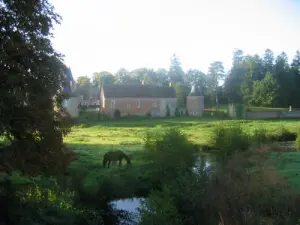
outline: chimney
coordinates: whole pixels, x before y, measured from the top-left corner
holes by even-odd
[[[144,85],[144,80],[142,80],[142,85]]]

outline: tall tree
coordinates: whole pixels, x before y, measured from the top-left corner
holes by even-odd
[[[157,85],[161,85],[160,86],[164,85],[168,85],[168,72],[167,70],[163,68],[160,68],[156,70],[155,73],[157,77]]]
[[[271,72],[271,73],[273,72],[274,60],[274,55],[273,51],[269,50],[271,49],[266,49],[264,55],[263,59],[263,63],[265,71],[266,72]]]
[[[292,99],[292,105],[296,107],[300,107],[299,98],[300,100],[300,88],[299,90],[300,84],[300,51],[296,51],[296,53],[292,61],[291,66],[291,72],[293,79],[294,85],[292,93],[293,98]]]
[[[292,92],[294,84],[292,75],[288,61],[288,57],[286,53],[284,52],[283,52],[279,55],[278,55],[275,62],[274,71],[275,78],[278,84],[278,91],[277,106],[281,106],[287,107],[292,104],[291,100],[292,96]]]
[[[238,102],[242,102],[243,100],[242,94],[241,92],[241,88],[240,88],[244,80],[245,76],[246,73],[248,69],[245,63],[245,58],[243,55],[243,51],[238,49],[233,52],[232,67],[228,74],[228,75],[225,80],[224,87],[224,91],[226,94],[229,101],[237,103]]]
[[[91,94],[91,92],[92,84],[90,78],[87,76],[79,76],[77,79],[77,85],[76,94],[81,95],[83,95],[85,99],[89,98]]]
[[[92,83],[93,87],[99,87],[103,85],[104,84],[113,84],[114,82],[114,78],[115,78],[112,73],[111,73],[107,71],[102,71],[100,72],[94,72],[92,76]]]
[[[69,132],[69,127],[62,117],[64,111],[62,107],[62,102],[65,98],[61,88],[65,84],[67,69],[63,63],[62,56],[53,49],[51,40],[53,24],[60,22],[60,17],[55,13],[51,4],[46,0],[37,0],[33,1],[19,0],[12,0],[8,1],[0,0],[0,38],[1,42],[0,57],[0,136],[6,136],[11,142],[10,148],[14,148],[13,152],[20,156],[10,163],[17,163],[14,165],[25,165],[19,169],[24,172],[33,173],[45,172],[48,173],[54,173],[63,168],[58,165],[64,160],[63,145],[63,135]],[[54,110],[54,104],[56,107],[57,111]],[[29,168],[35,168],[33,171]]]
[[[169,81],[173,83],[183,83],[184,81],[184,72],[181,67],[181,63],[178,57],[174,54],[173,54],[171,58],[171,63],[170,68],[168,73]]]
[[[253,86],[253,90],[251,102],[254,105],[258,106],[262,106],[273,107],[276,102],[277,98],[278,90],[278,85],[275,78],[274,77],[270,72],[267,72],[263,80],[259,81],[254,81]]]
[[[216,105],[217,109],[219,105],[218,91],[218,87],[219,81],[224,79],[225,76],[224,71],[223,63],[219,61],[215,61],[210,64],[208,75],[210,80],[211,87],[215,90],[216,94]]]
[[[129,84],[131,80],[129,73],[129,71],[124,68],[120,68],[115,75],[115,83],[122,84]]]

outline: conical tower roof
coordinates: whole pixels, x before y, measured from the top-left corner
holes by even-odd
[[[191,90],[189,94],[189,96],[202,96],[201,90],[199,86],[197,86],[194,84],[193,83]]]

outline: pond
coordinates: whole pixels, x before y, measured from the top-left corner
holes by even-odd
[[[142,201],[146,199],[144,198],[139,198],[135,197],[137,198],[129,198],[117,200],[111,202],[115,209],[119,210],[123,210],[127,211],[132,214],[132,215],[134,219],[134,223],[138,223],[140,219],[138,208],[142,207],[141,206]],[[196,173],[198,169],[209,169],[212,165],[210,161],[209,156],[205,155],[200,155],[198,157],[194,167],[193,168],[193,169]]]

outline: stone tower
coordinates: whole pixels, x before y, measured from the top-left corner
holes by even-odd
[[[204,97],[201,92],[200,88],[193,84],[190,92],[188,96],[187,97],[187,110],[190,116],[202,116],[202,113],[204,109]]]

